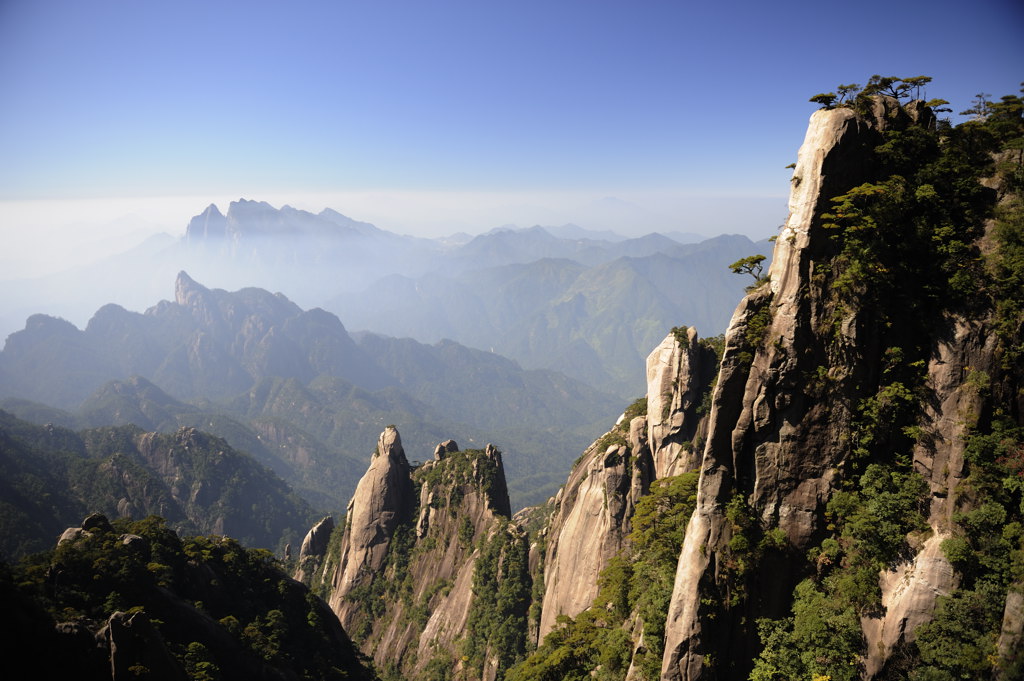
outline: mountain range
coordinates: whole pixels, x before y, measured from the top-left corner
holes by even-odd
[[[433,345],[367,334],[355,341],[336,316],[319,309],[303,310],[282,295],[253,288],[230,292],[203,287],[183,272],[177,276],[174,301],[162,301],[142,314],[110,304],[98,310],[83,331],[63,320],[43,315],[32,315],[23,330],[10,335],[0,357],[0,396],[6,409],[23,418],[83,427],[131,424],[168,433],[186,425],[218,434],[283,476],[316,508],[339,508],[352,492],[375,433],[388,423],[402,423],[410,446],[427,454],[436,442],[457,434],[467,442],[493,440],[509,451],[511,486],[518,503],[536,502],[548,495],[578,451],[593,438],[603,421],[620,408],[618,400],[554,371],[524,370],[511,360],[444,340]],[[42,406],[73,411],[74,415],[56,415]]]
[[[410,458],[395,423],[384,425],[343,514],[316,521],[295,554],[248,549],[217,533],[251,518],[270,529],[255,482],[286,490],[283,482],[229,443],[186,426],[164,435],[129,426],[79,430],[33,425],[0,412],[1,508],[9,536],[40,534],[86,504],[115,504],[117,514],[152,512],[151,499],[175,508],[209,536],[180,537],[162,520],[88,515],[12,568],[0,564],[0,591],[9,607],[0,638],[9,659],[30,653],[42,675],[90,678],[224,679],[375,678],[381,681],[703,681],[1024,679],[1024,176],[1024,100],[1006,96],[985,115],[956,127],[940,123],[925,101],[901,102],[929,79],[874,78],[846,103],[821,94],[794,169],[788,219],[775,243],[771,268],[744,291],[723,336],[702,337],[693,326],[674,326],[645,358],[645,396],[629,404],[573,463],[563,485],[546,501],[514,513],[505,471],[519,455],[494,445],[437,438],[430,457]],[[370,334],[348,335],[335,317],[259,289],[210,290],[180,273],[175,297],[140,315],[112,307],[83,331],[52,317],[33,317],[0,354],[0,385],[60,400],[62,381],[78,396],[112,369],[146,366],[179,396],[140,376],[103,383],[73,414],[21,398],[4,402],[37,418],[157,421],[175,413],[223,413],[263,444],[287,444],[271,432],[308,433],[347,428],[362,406],[386,399],[414,423],[415,391],[437,408],[487,418],[493,404],[514,403],[518,419],[543,411],[567,420],[589,398],[563,376],[532,383],[512,361],[447,341],[432,346]],[[264,453],[281,466],[310,464],[311,450],[269,447]],[[503,375],[507,387],[473,390],[472,378]]]
[[[212,204],[191,220],[182,239],[160,235],[125,253],[45,277],[0,281],[0,335],[23,328],[25,319],[38,312],[84,324],[96,310],[111,302],[139,312],[166,295],[167,283],[183,270],[210,286],[230,290],[255,287],[282,292],[305,308],[321,307],[340,315],[349,328],[434,342],[448,338],[479,349],[499,351],[529,369],[553,368],[628,400],[643,388],[635,378],[642,365],[642,354],[666,331],[685,319],[717,334],[726,328],[728,303],[743,291],[744,281],[730,274],[727,266],[737,259],[768,248],[742,237],[718,238],[702,244],[685,244],[658,233],[631,239],[574,226],[495,229],[477,236],[429,239],[398,235],[327,209],[317,213],[242,199],[231,203],[225,214]],[[650,303],[644,308],[632,309],[640,294]],[[448,300],[467,304],[457,314]],[[537,283],[524,286],[515,281],[535,277]]]

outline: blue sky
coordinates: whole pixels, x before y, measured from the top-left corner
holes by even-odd
[[[507,222],[572,220],[602,228],[603,198],[614,197],[634,211],[603,214],[625,233],[653,226],[687,231],[768,233],[784,220],[788,171],[814,108],[806,99],[839,83],[863,82],[872,74],[934,77],[928,97],[945,97],[960,112],[976,93],[1015,94],[1024,78],[1024,10],[1017,0],[962,2],[613,2],[604,0],[243,2],[107,0],[0,0],[0,237],[9,242],[28,226],[42,233],[69,222],[94,224],[130,213],[176,230],[213,200],[221,204],[241,196],[316,210],[327,206],[397,231],[443,234],[462,229],[482,231]]]

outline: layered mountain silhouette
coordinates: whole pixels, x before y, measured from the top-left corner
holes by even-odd
[[[209,286],[231,290],[253,287],[282,292],[304,309],[321,307],[339,315],[351,329],[409,337],[429,344],[447,337],[475,348],[503,353],[529,369],[553,368],[628,400],[644,389],[638,377],[644,353],[671,328],[684,320],[714,334],[725,330],[727,311],[746,283],[726,267],[738,258],[771,249],[738,236],[717,238],[700,244],[685,244],[658,233],[631,239],[567,224],[560,227],[498,228],[477,236],[459,235],[444,239],[425,239],[395,234],[329,209],[316,213],[244,199],[232,202],[225,213],[213,204],[191,220],[183,238],[157,237],[126,253],[42,278],[0,281],[0,336],[22,328],[27,317],[37,313],[67,319],[82,327],[100,306],[113,302],[128,310],[143,310],[165,295],[166,285],[182,269]]]
[[[67,526],[90,512],[139,518],[158,514],[179,532],[229,535],[248,545],[281,550],[286,542],[297,543],[314,514],[309,504],[297,497],[282,479],[245,453],[235,450],[222,439],[185,426],[167,434],[149,432],[138,426],[104,427],[75,431],[50,424],[41,426],[22,421],[0,410],[0,534],[0,556],[8,559],[48,548]]]
[[[25,328],[9,337],[0,358],[0,397],[11,398],[4,406],[18,416],[81,426],[135,424],[147,430],[172,431],[186,425],[218,434],[280,474],[314,505],[336,509],[349,495],[369,453],[365,446],[385,424],[403,423],[411,451],[431,452],[434,444],[455,433],[468,442],[491,440],[501,443],[508,453],[513,490],[529,488],[532,497],[547,494],[580,449],[619,406],[617,400],[553,371],[526,371],[511,360],[445,340],[434,345],[364,334],[357,343],[336,316],[320,309],[304,310],[283,296],[252,287],[234,292],[206,288],[182,271],[175,280],[175,301],[163,301],[140,315],[113,304],[100,308],[83,331],[63,320],[43,315],[30,316]],[[56,417],[39,403],[74,413]]]
[[[727,265],[757,250],[768,251],[769,243],[755,244],[743,236],[724,236],[685,246],[657,234],[616,244],[618,251],[629,254],[610,260],[594,255],[608,253],[590,242],[579,241],[580,251],[537,260],[416,277],[393,275],[382,279],[365,290],[338,296],[325,304],[355,328],[368,328],[392,336],[410,336],[429,343],[447,337],[472,346],[492,349],[529,367],[554,369],[629,399],[643,392],[643,358],[682,319],[714,335],[723,331],[729,320],[729,308],[748,282],[730,272]],[[538,227],[533,231],[507,232],[478,238],[466,246],[483,263],[499,244],[501,252],[524,253],[528,245],[563,244]]]

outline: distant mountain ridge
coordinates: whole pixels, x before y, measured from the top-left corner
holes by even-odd
[[[5,473],[0,483],[0,554],[8,559],[46,548],[68,526],[90,512],[138,518],[159,514],[177,529],[191,533],[231,535],[247,545],[281,550],[286,542],[297,543],[315,512],[289,489],[283,480],[247,455],[231,448],[224,440],[185,426],[167,434],[147,432],[136,426],[93,428],[77,432],[51,425],[39,426],[19,420],[0,410],[0,465]]]
[[[629,399],[643,391],[642,370],[646,352],[683,319],[712,335],[722,332],[729,320],[731,305],[748,282],[730,272],[728,264],[770,246],[737,235],[716,237],[697,244],[682,245],[656,234],[615,244],[625,255],[606,262],[596,256],[592,265],[581,263],[600,250],[589,242],[578,242],[576,253],[557,253],[535,261],[436,273],[416,278],[392,274],[362,291],[340,295],[324,304],[354,326],[394,336],[409,336],[428,343],[447,337],[473,347],[486,348],[518,360],[526,367],[554,369]],[[475,258],[482,264],[501,245],[516,254],[546,244],[565,244],[538,227],[531,231],[508,232],[476,238]]]
[[[214,288],[229,290],[254,287],[283,292],[303,308],[323,307],[338,312],[329,301],[367,291],[372,298],[378,281],[394,276],[418,279],[433,277],[461,277],[483,269],[536,262],[543,259],[569,259],[587,267],[595,267],[623,257],[645,257],[660,253],[680,255],[677,249],[700,237],[677,232],[633,238],[571,224],[522,228],[504,226],[476,236],[461,234],[448,238],[430,239],[399,235],[328,208],[314,213],[285,205],[278,209],[266,202],[242,199],[232,202],[224,212],[212,204],[191,219],[183,237],[154,240],[98,262],[84,262],[70,270],[38,278],[0,281],[0,336],[22,329],[26,318],[37,313],[68,319],[81,326],[104,304],[115,303],[127,309],[141,311],[165,295],[165,283],[183,270]],[[551,366],[550,362],[535,363],[528,355],[513,357],[533,369]],[[637,342],[636,351],[641,355],[656,337]],[[687,295],[703,297],[711,290],[703,284]],[[741,283],[734,277],[728,301],[741,291]],[[683,319],[657,320],[666,330]],[[496,344],[492,338],[473,346],[487,350]],[[356,328],[382,333],[386,329],[356,324]],[[416,338],[432,342],[440,338]]]
[[[430,452],[435,443],[456,434],[468,441],[499,441],[508,453],[516,501],[547,494],[580,447],[592,438],[601,421],[620,408],[618,401],[553,371],[524,371],[512,360],[447,341],[429,347],[413,341],[363,335],[357,344],[337,317],[320,309],[304,310],[282,295],[252,288],[231,292],[203,287],[183,271],[176,279],[174,301],[163,301],[140,315],[111,304],[100,309],[83,331],[62,320],[35,314],[22,330],[10,336],[0,357],[0,397],[15,398],[5,406],[24,418],[49,412],[24,400],[77,411],[69,420],[83,426],[134,424],[166,432],[186,425],[211,431],[250,453],[290,482],[312,503],[323,508],[337,508],[351,492],[375,433],[387,423],[403,423],[411,451]],[[543,476],[520,486],[525,476]]]

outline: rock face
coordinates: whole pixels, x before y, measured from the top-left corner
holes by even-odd
[[[717,365],[714,349],[701,342],[695,329],[681,329],[672,331],[647,358],[647,379],[646,414],[631,408],[609,432],[587,449],[570,473],[569,479],[553,500],[554,510],[547,531],[547,548],[544,560],[545,589],[537,640],[551,632],[559,615],[574,617],[591,605],[598,592],[598,576],[612,558],[625,549],[636,504],[648,491],[653,480],[674,476],[696,469],[695,439],[703,437],[704,428],[699,410]]]
[[[690,520],[680,555],[667,622],[662,678],[668,681],[746,677],[761,647],[751,622],[764,617],[777,619],[790,615],[790,596],[797,581],[814,569],[803,556],[829,534],[826,505],[840,488],[866,401],[884,389],[887,357],[886,326],[878,323],[870,306],[828,294],[838,245],[821,218],[831,207],[829,199],[874,179],[875,149],[885,131],[933,124],[930,111],[915,104],[900,108],[893,99],[877,98],[872,111],[860,115],[849,109],[822,110],[813,114],[794,172],[789,217],[777,240],[767,282],[747,294],[735,312],[726,335],[722,362],[711,404],[696,510]],[[913,639],[918,626],[931,618],[937,597],[952,592],[959,579],[940,547],[951,534],[958,486],[964,478],[964,444],[972,423],[965,415],[986,413],[985,396],[968,380],[973,371],[986,376],[998,374],[994,339],[986,335],[983,324],[949,313],[930,320],[935,341],[926,353],[928,399],[917,422],[918,443],[913,449],[913,467],[930,486],[929,531],[912,543],[913,552],[879,575],[882,609],[861,615],[865,640],[864,679],[884,675],[891,655]],[[786,548],[766,553],[755,569],[736,575],[733,539],[743,530],[727,516],[727,507],[737,503],[749,509],[759,527],[784,534]]]
[[[556,617],[563,615],[575,616],[591,605],[598,591],[598,575],[612,557],[620,551],[631,528],[629,523],[637,498],[646,491],[650,481],[652,465],[649,453],[645,452],[635,459],[628,444],[606,444],[601,439],[585,452],[582,462],[574,468],[566,485],[555,498],[556,510],[551,522],[548,548],[545,561],[545,595],[539,629],[541,639],[554,628]]]
[[[699,461],[693,443],[704,435],[698,412],[713,376],[717,371],[717,364],[706,346],[699,344],[696,328],[684,328],[673,331],[648,357],[646,363],[648,412],[647,419],[649,447],[653,454],[656,478],[668,477],[695,469]]]
[[[325,577],[330,585],[329,604],[365,654],[373,658],[379,669],[391,669],[405,678],[423,678],[428,664],[442,664],[472,678],[490,678],[523,651],[524,636],[517,650],[500,647],[488,622],[494,614],[507,630],[525,632],[530,583],[525,534],[510,522],[510,508],[501,453],[491,444],[483,450],[460,451],[451,439],[437,446],[434,457],[413,470],[408,466],[397,431],[391,426],[381,436],[378,449],[348,508],[336,569]],[[499,602],[493,599],[503,590],[517,597]]]
[[[776,243],[768,285],[759,287],[741,302],[726,333],[723,359],[713,397],[696,512],[691,517],[681,554],[666,629],[665,679],[695,680],[706,673],[705,657],[714,650],[719,655],[752,660],[758,647],[755,641],[739,637],[718,618],[713,622],[701,608],[701,601],[718,578],[722,559],[716,555],[728,545],[732,533],[723,509],[735,494],[744,494],[767,522],[782,529],[793,546],[805,550],[819,534],[825,505],[835,484],[835,472],[847,451],[838,438],[840,427],[851,420],[843,405],[812,401],[799,389],[815,366],[827,365],[825,344],[818,334],[823,325],[821,305],[815,308],[806,292],[814,269],[814,256],[828,250],[828,238],[814,222],[825,196],[835,195],[862,181],[867,151],[880,133],[848,109],[815,112],[798,157],[788,219]],[[771,316],[763,336],[771,341],[755,349],[749,341],[751,325],[763,322],[766,312]],[[772,590],[787,595],[794,585],[783,579]],[[855,333],[854,324],[845,324],[844,331]],[[814,451],[813,459],[801,453]]]
[[[303,540],[298,557],[296,571],[293,578],[303,583],[316,571],[327,552],[328,545],[331,535],[335,528],[332,516],[326,516],[310,529]]]
[[[131,615],[119,611],[111,614],[106,627],[97,635],[103,638],[110,651],[112,673],[111,678],[115,681],[137,678],[134,668],[140,665],[154,672],[153,678],[163,681],[186,681],[189,677],[169,649],[144,612],[135,613]]]
[[[346,629],[350,626],[353,609],[346,597],[356,588],[370,582],[383,565],[387,555],[390,542],[397,527],[408,521],[415,506],[414,494],[409,468],[397,429],[389,427],[381,435],[369,468],[358,484],[354,495],[348,504],[339,564],[332,581],[332,591],[329,603]]]

